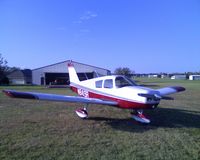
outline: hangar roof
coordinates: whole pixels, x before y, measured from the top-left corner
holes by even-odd
[[[29,69],[19,70],[21,69],[16,69],[14,70],[6,76],[10,77],[8,78],[17,78],[26,77],[30,77],[31,79],[32,75],[32,71]]]
[[[65,63],[69,62],[68,63],[70,62],[79,64],[87,66],[101,69],[106,70],[110,72],[110,70],[103,68],[90,65],[78,62],[70,60],[65,60],[67,61],[64,61],[53,64],[41,67],[31,70],[33,71],[38,70],[44,68],[49,67],[60,64]]]

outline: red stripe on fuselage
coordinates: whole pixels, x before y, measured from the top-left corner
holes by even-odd
[[[155,108],[152,106],[157,105],[158,105],[158,103],[154,104],[147,104],[135,102],[130,101],[121,99],[120,98],[116,98],[108,96],[103,95],[98,93],[93,93],[95,92],[88,91],[89,95],[89,98],[96,98],[104,100],[109,100],[117,102],[119,104],[118,106],[119,108],[128,109],[150,109]],[[78,95],[78,89],[76,87],[72,86],[71,85],[71,90],[77,93]]]

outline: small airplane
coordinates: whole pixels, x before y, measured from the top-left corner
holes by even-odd
[[[79,96],[69,96],[63,95],[51,94],[32,92],[23,92],[12,90],[2,90],[6,95],[13,98],[20,98],[31,99],[52,101],[69,102],[74,102],[81,103],[85,104],[84,107],[76,110],[76,114],[81,118],[84,119],[88,117],[88,113],[87,109],[89,104],[99,104],[113,106],[118,107],[122,109],[127,109],[132,110],[131,114],[133,119],[139,122],[144,123],[150,123],[150,119],[146,118],[143,113],[143,109],[155,109],[159,104],[161,99],[168,100],[174,99],[165,95],[167,95],[183,91],[186,89],[180,86],[172,86],[159,89],[152,89],[144,87],[138,85],[132,80],[124,76],[119,75],[115,75],[99,77],[82,81],[80,81],[77,75],[76,71],[72,62],[68,63],[68,67],[70,83],[70,87],[72,91],[76,92]]]

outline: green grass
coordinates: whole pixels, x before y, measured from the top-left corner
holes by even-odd
[[[181,81],[164,79],[137,79],[139,83],[149,87],[158,88],[170,85],[180,85],[188,89],[184,92],[174,95],[175,101],[162,101],[157,109],[145,111],[146,115],[152,120],[151,124],[147,125],[140,124],[131,119],[128,110],[123,110],[106,106],[96,105],[90,105],[89,110],[90,119],[86,120],[81,120],[75,114],[75,109],[81,107],[81,104],[54,102],[14,99],[7,97],[0,92],[0,160],[9,159],[68,159],[121,159],[125,160],[136,159],[200,159],[200,81]],[[49,89],[42,87],[23,86],[19,87],[11,86],[13,87],[0,87],[0,90],[5,89],[12,89],[26,91],[32,91],[74,95],[69,89]]]

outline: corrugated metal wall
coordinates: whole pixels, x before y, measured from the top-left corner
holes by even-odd
[[[71,61],[67,60],[69,61],[66,61],[59,63],[47,66],[32,70],[32,80],[33,84],[38,85],[42,84],[41,83],[41,78],[44,77],[45,77],[45,73],[68,73],[68,71],[67,64]],[[110,73],[110,71],[105,69],[92,66],[76,62],[73,61],[74,66],[78,74],[79,73],[87,73],[96,72],[100,75],[109,75]]]

